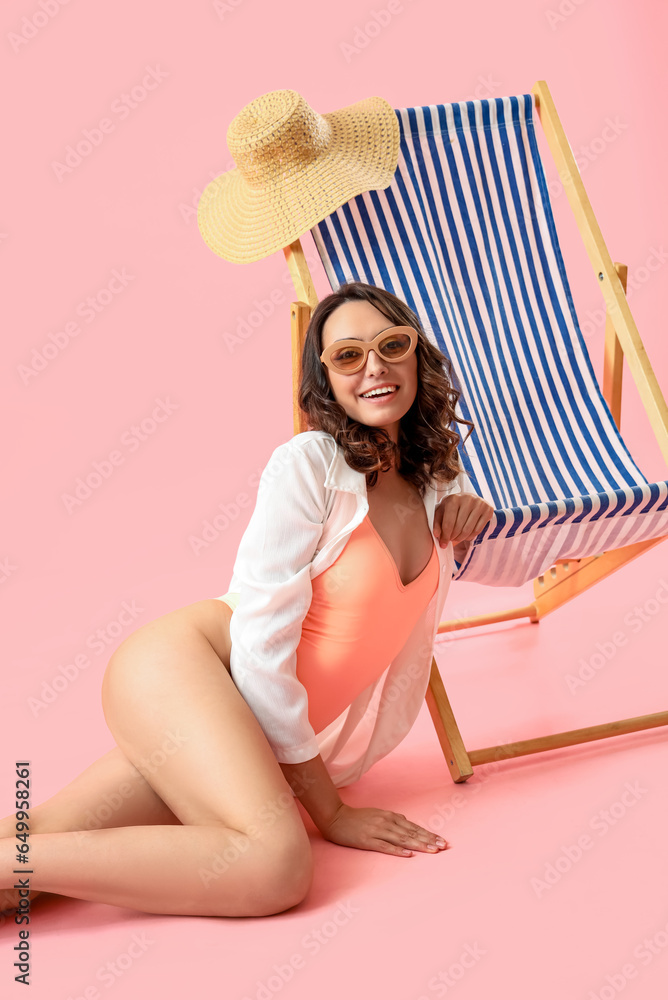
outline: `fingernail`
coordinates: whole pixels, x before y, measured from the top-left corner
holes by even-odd
[[[441,847],[445,847],[446,842],[441,838],[437,838],[436,840],[436,844]]]

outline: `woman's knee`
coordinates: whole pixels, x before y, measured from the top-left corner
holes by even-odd
[[[230,831],[226,830],[221,848],[214,853],[200,873],[204,888],[203,898],[207,914],[230,915],[230,893],[235,893],[243,899],[244,915],[261,916],[279,913],[302,902],[311,887],[313,875],[313,862],[309,839],[302,824],[301,835],[296,829],[291,837],[282,828],[271,837],[260,835],[256,827],[249,827],[248,832],[236,831],[230,837]]]
[[[278,838],[263,842],[262,857],[259,867],[262,881],[264,900],[267,914],[278,913],[297,905],[305,899],[312,885],[314,868],[311,848],[308,836],[302,824],[302,835]]]

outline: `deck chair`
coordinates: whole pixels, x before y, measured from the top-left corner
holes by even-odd
[[[668,410],[630,312],[625,293],[626,268],[610,259],[546,83],[541,80],[525,95],[396,110],[401,134],[398,167],[390,187],[356,196],[310,230],[332,289],[355,279],[392,291],[409,304],[438,348],[453,362],[463,392],[457,407],[463,417],[474,421],[477,430],[458,450],[477,492],[495,505],[493,517],[456,566],[452,579],[513,587],[534,580],[534,600],[529,606],[439,624],[438,633],[523,617],[535,623],[668,536],[668,481],[647,482],[619,433],[623,356],[627,361],[665,459],[668,464]],[[578,322],[557,237],[546,179],[534,130],[537,113],[603,293],[607,311],[603,390],[599,389]],[[453,781],[466,781],[476,765],[667,725],[668,711],[471,751],[466,750],[434,658],[426,700]],[[299,239],[283,249],[298,297],[291,305],[294,433],[308,429],[297,400],[304,333],[318,299]]]

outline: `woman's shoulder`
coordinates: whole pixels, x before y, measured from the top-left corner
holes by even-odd
[[[335,439],[329,432],[322,430],[308,430],[294,435],[283,443],[286,445],[292,445],[302,448],[312,443],[326,443],[335,446]]]
[[[335,440],[329,433],[321,430],[312,430],[299,433],[275,447],[268,461],[263,474],[263,479],[272,478],[288,468],[304,477],[311,478],[323,484],[337,447]]]
[[[313,457],[322,456],[331,458],[337,447],[334,437],[326,431],[320,430],[309,430],[295,435],[277,446],[272,453],[270,461],[276,457],[282,457],[297,452]]]

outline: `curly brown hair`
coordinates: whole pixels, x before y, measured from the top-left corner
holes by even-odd
[[[429,341],[416,314],[392,292],[360,282],[349,282],[321,300],[313,312],[306,334],[302,357],[302,371],[298,398],[299,406],[308,418],[309,429],[327,431],[343,449],[347,465],[366,474],[368,489],[376,485],[379,471],[389,471],[393,460],[399,473],[418,488],[421,498],[432,479],[444,482],[451,482],[460,471],[457,456],[460,435],[451,425],[456,421],[470,425],[469,437],[475,427],[474,422],[456,416],[455,407],[461,395],[451,361]],[[350,418],[343,407],[334,399],[324,363],[320,361],[323,328],[326,320],[344,301],[368,301],[395,325],[414,327],[418,336],[416,349],[418,390],[412,405],[400,421],[397,446],[384,428],[372,427]]]

